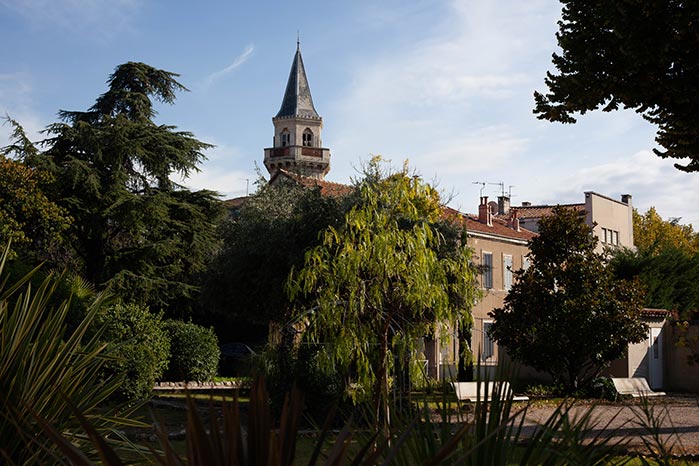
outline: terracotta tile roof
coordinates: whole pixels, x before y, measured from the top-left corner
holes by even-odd
[[[501,218],[493,217],[492,226],[480,223],[477,216],[462,213],[452,208],[446,206],[442,208],[442,218],[449,219],[460,223],[466,227],[467,232],[469,231],[492,235],[497,237],[528,241],[537,235],[521,226],[519,232],[508,226],[507,221]],[[281,176],[307,187],[320,187],[322,195],[339,196],[350,194],[354,190],[353,186],[321,180],[304,176],[281,169],[270,179],[270,184]],[[238,207],[245,201],[246,197],[240,197],[224,201],[228,207]]]
[[[511,207],[511,210],[516,210],[520,219],[539,218],[552,215],[555,206],[549,205],[541,205],[537,206],[523,206]],[[585,213],[585,203],[581,204],[561,204],[561,207],[571,208],[581,213]]]
[[[245,201],[247,198],[247,196],[244,196],[235,198],[229,199],[227,199],[223,201],[224,204],[227,208],[232,209],[240,207]]]
[[[320,187],[322,195],[335,196],[343,196],[351,193],[355,189],[352,186],[343,184],[326,181],[300,175],[280,168],[277,173],[270,179],[270,184],[272,182],[281,176],[294,181],[306,187]]]
[[[665,318],[669,317],[673,314],[672,311],[664,309],[646,308],[641,310],[641,316],[647,318]]]
[[[491,227],[479,221],[477,216],[463,213],[449,207],[443,207],[443,218],[452,219],[461,223],[466,227],[467,232],[474,232],[519,240],[528,241],[537,236],[537,234],[524,228],[520,227],[519,232],[508,226],[507,221],[500,218],[493,218]]]

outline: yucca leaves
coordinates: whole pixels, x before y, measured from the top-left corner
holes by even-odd
[[[0,288],[0,457],[5,464],[51,464],[51,454],[57,447],[42,431],[35,419],[40,418],[76,445],[91,445],[78,431],[82,432],[70,406],[74,406],[95,428],[102,431],[128,421],[118,415],[108,416],[103,412],[104,402],[120,383],[118,379],[102,380],[99,370],[109,356],[106,352],[106,345],[100,341],[100,331],[87,333],[96,313],[107,297],[104,293],[97,295],[87,310],[85,318],[71,332],[67,331],[65,323],[70,304],[67,300],[57,305],[50,305],[51,298],[64,277],[58,274],[51,274],[34,290],[29,281],[36,270],[12,284],[4,279]],[[0,264],[1,276],[8,253],[6,248]]]

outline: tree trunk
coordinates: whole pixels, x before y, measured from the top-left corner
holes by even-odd
[[[388,397],[387,374],[387,365],[386,361],[388,349],[388,339],[390,319],[387,319],[380,336],[379,353],[379,358],[376,375],[376,383],[374,392],[375,414],[375,421],[377,430],[380,426],[388,439],[389,431],[389,418]]]

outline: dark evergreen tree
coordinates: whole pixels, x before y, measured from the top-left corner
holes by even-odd
[[[222,327],[239,328],[242,323],[259,325],[266,329],[270,321],[284,322],[289,317],[290,303],[284,288],[284,284],[292,267],[302,267],[305,251],[319,243],[319,233],[329,226],[336,226],[344,219],[344,213],[351,201],[345,197],[322,196],[319,188],[308,188],[290,181],[269,185],[264,183],[259,191],[246,199],[242,205],[221,226],[222,248],[211,263],[207,273],[202,298],[202,308],[208,318],[217,322],[217,330],[221,331]]]
[[[616,253],[610,262],[616,276],[623,279],[631,279],[638,278],[647,290],[645,302],[646,307],[674,310],[678,311],[683,318],[694,318],[699,310],[699,255],[671,245],[667,245],[653,250],[641,249],[634,251],[626,249]]]
[[[516,279],[505,300],[504,307],[491,311],[494,322],[491,330],[493,338],[516,360],[547,373],[569,393],[584,386],[600,373],[606,364],[624,354],[629,344],[641,341],[648,331],[639,318],[643,304],[643,291],[639,283],[615,279],[610,268],[606,266],[603,255],[595,252],[598,240],[576,211],[557,206],[552,216],[543,218],[539,223],[539,235],[530,241],[530,267],[526,270],[515,271]]]
[[[536,107],[534,111],[540,119],[570,123],[575,123],[574,113],[582,114],[602,107],[603,111],[612,111],[620,107],[633,109],[659,128],[656,140],[665,150],[654,150],[657,155],[682,160],[674,166],[682,171],[699,171],[699,88],[696,84],[699,79],[699,7],[695,1],[665,0],[561,0],[563,9],[557,37],[562,53],[553,55],[553,63],[560,74],[546,73],[547,94],[535,93]]]
[[[69,212],[74,221],[71,228],[76,254],[81,260],[84,277],[101,287],[110,284],[115,292],[126,299],[148,305],[153,309],[167,309],[173,314],[180,314],[189,308],[196,293],[199,276],[218,245],[215,226],[222,212],[222,205],[212,191],[191,192],[173,182],[172,176],[190,174],[204,158],[203,150],[211,146],[198,140],[190,132],[178,131],[174,126],[156,124],[153,100],[169,104],[174,102],[176,92],[187,90],[175,79],[178,75],[140,63],[130,62],[117,67],[108,80],[109,88],[87,112],[59,111],[62,122],[49,125],[46,151],[24,158],[28,163],[51,172],[55,178],[52,193],[58,203]]]

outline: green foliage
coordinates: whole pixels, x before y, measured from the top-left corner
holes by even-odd
[[[383,173],[379,160],[374,160],[369,166],[365,177],[357,186],[358,201],[347,214],[342,226],[328,228],[322,235],[322,243],[307,252],[304,267],[290,275],[288,287],[292,301],[310,295],[312,304],[303,303],[295,312],[297,321],[307,324],[303,337],[315,343],[324,343],[322,365],[331,368],[353,368],[358,386],[370,395],[378,411],[385,411],[394,354],[410,355],[414,353],[416,340],[433,333],[436,328],[471,320],[470,310],[475,294],[475,272],[470,261],[471,251],[462,243],[453,255],[438,256],[438,252],[442,239],[434,225],[439,220],[441,212],[438,193],[417,177],[409,176],[407,168],[397,173]],[[461,297],[457,302],[451,300],[455,296]]]
[[[73,415],[73,408],[89,418],[94,426],[103,433],[124,424],[127,420],[106,409],[103,402],[118,389],[120,380],[116,378],[106,379],[101,376],[104,363],[112,357],[111,351],[101,342],[99,330],[91,336],[89,332],[105,299],[105,294],[98,294],[88,308],[84,317],[73,330],[67,329],[65,321],[71,304],[66,300],[55,306],[51,304],[53,295],[64,279],[61,275],[50,275],[36,287],[30,286],[31,274],[10,282],[3,272],[7,251],[0,261],[0,274],[3,278],[0,287],[0,463],[11,465],[54,464],[51,455],[58,450],[48,437],[41,435],[42,430],[35,420],[37,416],[49,423],[76,446],[83,448],[90,444],[80,434],[80,424]]]
[[[633,214],[634,240],[637,250],[622,249],[615,252],[611,260],[611,265],[616,276],[623,279],[638,279],[644,286],[647,292],[645,302],[646,307],[665,309],[677,311],[685,318],[692,318],[692,314],[699,310],[699,234],[694,231],[692,225],[680,225],[677,219],[663,220],[652,206],[646,213],[640,214],[635,210]]]
[[[480,466],[533,465],[582,465],[610,464],[615,460],[618,450],[626,446],[627,441],[611,439],[615,431],[608,436],[594,433],[594,406],[574,416],[572,410],[575,405],[563,403],[548,418],[526,434],[521,424],[527,414],[528,406],[516,411],[511,392],[500,391],[497,398],[475,404],[472,417],[466,419],[457,414],[459,423],[454,423],[444,403],[437,416],[426,408],[399,412],[393,419],[388,436],[348,423],[337,433],[330,432],[333,419],[331,412],[324,424],[311,439],[299,431],[304,399],[298,390],[294,390],[286,397],[279,424],[274,423],[269,400],[263,381],[256,380],[251,390],[247,416],[243,416],[237,399],[222,402],[219,407],[212,404],[202,414],[193,398],[189,396],[184,453],[174,447],[160,422],[157,428],[161,452],[153,452],[153,459],[159,465],[251,465],[288,466],[297,464],[328,465],[352,464],[358,466],[391,465],[476,465]],[[88,420],[81,417],[81,423],[101,454],[102,465],[119,466],[125,463],[97,432],[93,431]],[[80,456],[80,451],[48,424],[43,427],[65,456],[77,466],[89,466],[93,463]],[[301,455],[302,445],[310,442],[312,449],[305,458]],[[661,450],[665,456],[654,454],[655,458],[670,459],[669,451]],[[658,448],[653,443],[648,448]]]
[[[684,225],[680,224],[678,219],[663,220],[654,207],[650,207],[646,213],[641,214],[634,208],[633,217],[634,245],[641,251],[650,253],[654,253],[668,247],[684,250],[692,254],[699,254],[699,233],[694,231],[692,225]]]
[[[119,66],[108,80],[109,88],[87,112],[59,111],[62,122],[53,124],[46,129],[49,139],[42,142],[47,148],[44,152],[28,151],[23,160],[31,166],[49,172],[54,180],[50,188],[51,198],[67,211],[74,220],[69,232],[85,278],[101,288],[111,283],[113,291],[127,300],[167,310],[173,315],[188,312],[198,291],[198,281],[208,259],[217,248],[216,225],[223,210],[214,193],[207,191],[190,192],[170,180],[177,175],[188,176],[204,158],[203,151],[211,146],[196,139],[188,132],[176,131],[174,127],[155,123],[152,99],[171,104],[177,91],[186,89],[175,80],[176,74],[156,69],[142,63],[130,62]]]
[[[556,383],[561,384],[568,394],[587,384],[596,377],[606,364],[624,354],[629,344],[642,341],[648,330],[639,318],[644,296],[639,283],[614,279],[610,268],[606,267],[603,256],[594,252],[598,241],[582,217],[572,210],[557,205],[552,216],[544,218],[539,222],[539,235],[530,241],[530,268],[515,272],[516,279],[501,308],[493,310],[491,315],[495,320],[491,331],[494,339],[507,348],[509,354],[515,359],[551,375]]]
[[[294,386],[303,394],[305,399],[313,401],[306,406],[306,414],[316,421],[321,421],[326,417],[329,406],[344,405],[349,398],[345,390],[345,375],[339,371],[329,371],[320,365],[320,348],[310,345],[301,345],[293,350],[280,346],[269,346],[261,356],[261,366],[264,371],[265,379],[270,391],[270,398],[275,413],[281,412],[285,396]]]
[[[692,365],[699,364],[699,332],[696,331],[696,328],[691,327],[689,321],[678,321],[674,323],[673,334],[675,344],[681,348],[686,348],[688,352],[686,359],[688,365]]]
[[[620,107],[634,109],[659,129],[656,140],[665,151],[653,150],[658,155],[682,160],[684,164],[676,163],[675,167],[684,171],[699,171],[699,116],[696,111],[699,101],[699,92],[695,83],[699,72],[699,9],[694,2],[626,0],[605,1],[595,0],[561,0],[563,8],[557,39],[562,52],[553,54],[553,63],[560,74],[547,73],[545,80],[549,93],[545,95],[535,92],[536,107],[534,111],[539,118],[566,123],[575,123],[574,114],[595,110],[612,111]]]
[[[162,313],[154,314],[145,307],[133,304],[123,304],[117,303],[104,309],[98,314],[95,324],[103,333],[101,338],[113,348],[112,354],[116,358],[105,365],[105,373],[122,378],[118,394],[128,400],[146,399],[150,395],[155,382],[159,380],[167,367],[170,354],[170,342],[162,323]]]
[[[59,263],[65,260],[67,247],[64,243],[66,231],[72,221],[65,210],[50,200],[43,189],[52,179],[47,172],[33,169],[22,162],[5,157],[0,148],[0,245],[12,241],[14,251],[23,259],[32,262],[47,260],[53,263]]]
[[[217,337],[212,328],[206,328],[193,323],[173,320],[166,320],[163,325],[170,339],[170,358],[164,378],[171,381],[209,381],[213,380],[217,372],[220,354]]]
[[[675,310],[687,318],[699,309],[699,253],[690,253],[685,249],[681,249],[671,245],[651,249],[621,250],[614,255],[610,263],[615,275],[623,280],[637,279],[642,283],[646,290],[645,306],[651,308]]]
[[[255,194],[247,198],[238,211],[224,222],[221,229],[222,243],[221,249],[209,266],[202,294],[203,307],[209,319],[216,322],[217,328],[238,326],[241,319],[266,326],[269,321],[286,321],[289,317],[289,301],[284,289],[284,284],[292,267],[302,266],[306,250],[319,244],[319,233],[330,225],[336,226],[342,221],[348,198],[321,195],[320,189],[306,187],[290,182],[264,186]]]

